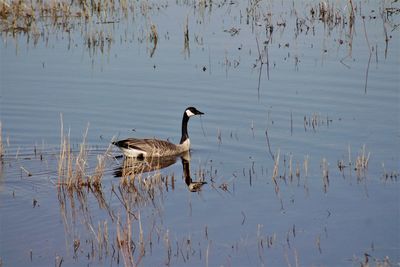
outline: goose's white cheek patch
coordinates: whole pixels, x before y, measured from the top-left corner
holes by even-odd
[[[196,115],[188,109],[187,111],[186,109],[186,115],[189,117]]]

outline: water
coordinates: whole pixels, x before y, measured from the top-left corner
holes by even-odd
[[[207,183],[199,193],[190,192],[184,182],[181,159],[160,172],[169,177],[168,186],[157,186],[154,201],[147,200],[133,206],[132,239],[135,245],[134,260],[144,266],[170,265],[175,266],[258,266],[353,266],[365,261],[364,253],[368,253],[370,262],[398,264],[400,260],[399,152],[400,148],[399,71],[400,46],[398,29],[390,30],[399,22],[398,13],[391,16],[388,23],[390,39],[386,48],[382,19],[379,14],[382,5],[363,1],[358,3],[352,39],[348,24],[332,27],[317,20],[306,20],[296,28],[296,19],[310,18],[310,9],[319,3],[297,4],[276,2],[260,4],[247,23],[246,10],[251,3],[216,3],[206,8],[189,4],[166,2],[141,14],[140,8],[118,23],[94,24],[82,31],[101,29],[114,39],[109,47],[106,41],[103,51],[87,47],[87,37],[76,24],[70,34],[47,26],[36,45],[23,34],[14,37],[3,33],[1,48],[1,119],[5,152],[0,175],[0,255],[3,266],[36,266],[53,265],[70,266],[90,265],[97,266],[124,265],[122,254],[117,248],[117,231],[126,225],[126,210],[117,196],[119,181],[112,173],[122,160],[108,160],[102,184],[103,202],[96,191],[86,191],[65,196],[65,210],[59,199],[57,165],[60,142],[60,113],[63,119],[65,134],[69,131],[73,150],[77,151],[88,126],[89,174],[95,170],[97,156],[103,154],[111,140],[129,137],[154,137],[179,142],[181,117],[185,107],[193,105],[206,114],[200,118],[191,118],[189,126],[192,148],[190,166],[192,179],[204,178]],[[369,160],[367,169],[359,174],[353,168],[364,147]],[[152,57],[154,43],[150,40],[150,24],[157,25],[158,41]],[[271,154],[280,156],[276,190],[273,179],[274,161]],[[333,4],[343,16],[348,16],[347,1]],[[104,231],[104,221],[108,230],[108,243],[100,242],[96,233]],[[322,160],[327,162],[329,185],[324,187]],[[184,28],[188,17],[189,50],[184,48]],[[266,34],[267,19],[272,19],[273,34]],[[144,257],[140,251],[140,227],[143,231]],[[340,160],[346,165],[343,172],[337,167]],[[259,83],[260,65],[258,48],[263,62]],[[80,244],[74,253],[74,242],[78,239]],[[369,44],[372,50],[369,67]],[[307,173],[304,166],[308,158]]]

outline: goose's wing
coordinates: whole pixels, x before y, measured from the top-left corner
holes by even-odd
[[[175,151],[176,149],[176,145],[167,141],[155,139],[143,139],[130,138],[122,140],[115,142],[113,142],[113,144],[122,149],[133,150],[141,151],[142,153],[147,154],[151,154],[169,151]]]
[[[143,139],[129,138],[128,139],[120,140],[112,143],[115,145],[120,148],[129,149],[143,150],[143,144],[145,144]]]

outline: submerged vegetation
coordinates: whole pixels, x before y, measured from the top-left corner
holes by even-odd
[[[286,32],[294,33],[294,41],[302,36],[315,36],[318,28],[324,27],[324,39],[331,39],[333,30],[339,32],[339,38],[332,40],[340,46],[347,46],[347,52],[341,60],[342,64],[348,67],[347,60],[352,58],[353,38],[356,31],[355,25],[362,21],[365,28],[365,20],[381,20],[385,45],[385,58],[392,37],[391,32],[399,30],[396,18],[400,13],[400,8],[395,1],[382,1],[379,10],[365,10],[365,3],[351,0],[335,1],[324,0],[311,2],[301,7],[294,1],[291,5],[287,5],[290,10],[282,9],[283,3],[275,3],[271,1],[250,0],[246,4],[233,1],[177,1],[176,5],[193,9],[195,16],[182,16],[183,34],[183,50],[185,57],[190,57],[190,42],[194,42],[199,46],[204,48],[205,38],[198,26],[207,22],[205,16],[211,16],[218,10],[222,10],[234,17],[238,16],[239,20],[233,20],[236,26],[221,31],[229,33],[233,37],[241,36],[241,28],[248,28],[255,36],[258,52],[254,66],[259,66],[260,72],[265,64],[268,80],[270,75],[270,69],[275,63],[271,61],[268,51],[274,43],[283,48],[288,48],[294,44],[280,42],[274,35],[282,36]],[[130,43],[134,40],[147,45],[149,57],[153,57],[163,35],[165,41],[170,39],[168,30],[153,22],[153,18],[160,12],[170,9],[172,4],[167,1],[129,1],[125,0],[117,1],[110,0],[92,1],[65,1],[61,0],[39,1],[0,0],[0,30],[4,43],[10,38],[26,37],[27,43],[32,42],[36,46],[40,41],[47,45],[54,35],[61,33],[68,43],[68,49],[81,45],[87,48],[90,56],[94,56],[98,53],[109,54],[114,43],[119,42]],[[297,69],[301,61],[299,52],[291,56],[289,52],[285,59],[292,58]],[[226,58],[224,63],[225,67],[240,65],[240,60],[230,60]],[[371,57],[378,47],[368,42],[367,32],[364,27],[366,40],[370,49]],[[126,28],[120,36],[116,35],[115,27],[122,27]],[[83,43],[76,43],[76,35],[81,35]],[[248,44],[242,42],[241,49],[250,48]],[[323,54],[329,51],[324,44]]]
[[[81,35],[84,44],[91,57],[99,53],[105,53],[109,54],[112,44],[118,40],[127,37],[119,36],[114,36],[115,25],[134,20],[139,16],[144,17],[146,21],[144,27],[140,30],[143,36],[139,39],[147,39],[155,44],[150,55],[152,56],[156,48],[158,38],[155,25],[149,22],[150,18],[149,13],[153,10],[160,9],[162,5],[155,1],[153,3],[146,1],[116,1],[110,0],[102,1],[65,1],[61,0],[43,1],[34,1],[0,0],[0,31],[5,42],[9,38],[17,38],[24,36],[27,38],[27,43],[32,42],[35,46],[40,42],[44,42],[47,46],[54,35],[63,34],[68,42],[68,50],[80,44],[75,43],[75,37],[77,33]]]

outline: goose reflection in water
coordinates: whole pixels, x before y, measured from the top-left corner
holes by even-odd
[[[181,156],[181,158],[183,169],[184,176],[186,185],[191,192],[199,192],[204,184],[206,184],[206,182],[204,181],[193,181],[190,174],[190,155],[188,152],[188,157],[185,157]]]
[[[124,157],[123,163],[118,167],[114,169],[114,177],[133,177],[137,175],[149,172],[160,170],[169,166],[173,165],[180,158],[182,163],[184,179],[189,191],[193,192],[197,192],[201,191],[203,185],[208,183],[204,181],[195,181],[191,178],[190,171],[190,152],[186,152],[176,156],[164,157],[142,158],[134,158]]]

